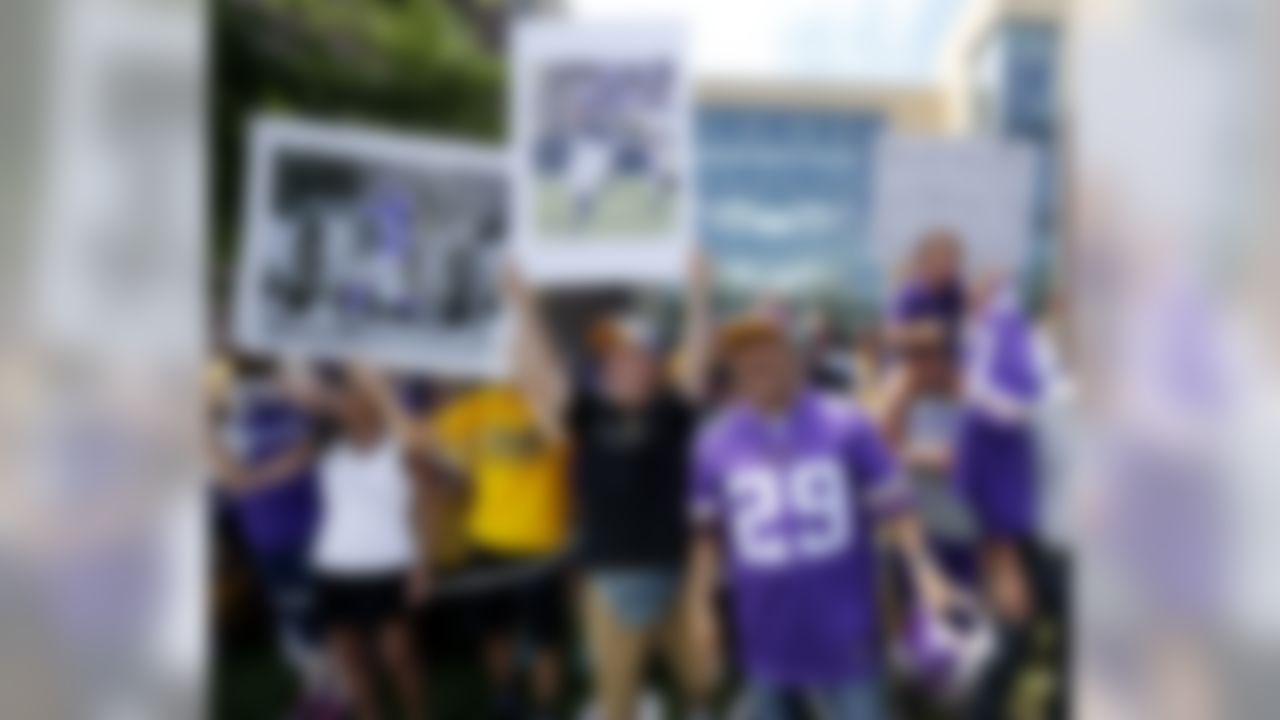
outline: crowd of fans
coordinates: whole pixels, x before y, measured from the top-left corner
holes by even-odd
[[[222,358],[213,377],[209,442],[221,496],[231,509],[303,693],[299,717],[381,717],[379,683],[387,679],[405,718],[429,716],[431,634],[415,630],[424,609],[448,596],[471,614],[488,690],[474,700],[476,716],[519,719],[576,716],[629,720],[643,715],[654,664],[670,679],[672,706],[690,718],[1062,717],[1066,665],[1063,555],[1044,541],[1040,513],[1046,473],[1037,409],[1046,384],[1043,339],[1022,309],[1015,284],[996,272],[966,273],[960,241],[938,231],[921,239],[879,329],[843,343],[822,316],[800,318],[766,301],[733,318],[715,318],[709,300],[711,270],[702,259],[691,264],[678,340],[645,315],[627,310],[597,319],[584,343],[586,364],[553,340],[534,293],[511,271],[503,292],[517,319],[509,380],[467,385],[388,375],[357,364],[312,366],[245,358]],[[581,704],[567,699],[574,676],[589,689]]]

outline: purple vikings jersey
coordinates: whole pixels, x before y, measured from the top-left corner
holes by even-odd
[[[702,429],[695,452],[695,470],[690,488],[692,513],[699,522],[713,522],[721,531],[743,665],[753,680],[797,686],[844,680],[873,671],[877,668],[876,619],[872,541],[874,519],[903,508],[909,500],[908,486],[897,479],[891,459],[870,423],[849,404],[805,393],[785,416],[768,419],[740,406],[726,409]]]
[[[1030,330],[1014,298],[1006,293],[975,321],[965,348],[966,382],[966,401],[957,441],[955,474],[957,486],[967,499],[986,535],[1006,538],[1027,537],[1035,531],[1036,485],[1036,462],[1035,431],[1028,418],[1014,419],[1003,417],[992,409],[992,402],[1028,410],[1038,397],[1040,381],[1032,350]]]

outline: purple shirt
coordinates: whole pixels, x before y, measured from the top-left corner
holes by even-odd
[[[713,521],[722,532],[742,663],[751,679],[800,687],[854,678],[876,669],[878,652],[872,540],[874,518],[901,508],[909,499],[906,485],[899,480],[887,451],[869,422],[848,404],[805,393],[785,416],[769,420],[743,407],[729,407],[703,428],[695,450],[695,469],[690,488],[692,513],[701,522]]]
[[[957,440],[955,473],[957,485],[973,510],[985,535],[1000,537],[1027,537],[1036,530],[1037,454],[1034,429],[1030,421],[1031,408],[1039,394],[1040,380],[1035,361],[1029,329],[1023,315],[1011,297],[995,301],[976,321],[965,346],[966,380],[966,401]],[[992,409],[993,399],[995,404],[1021,409],[1022,419],[1011,419]]]
[[[318,515],[318,496],[313,472],[307,471],[270,487],[235,496],[232,500],[238,522],[248,544],[255,553],[292,552],[306,549]],[[252,466],[295,448],[301,443],[309,441],[312,430],[310,418],[298,408],[264,386],[245,385],[238,397],[231,420],[232,448],[242,461]]]

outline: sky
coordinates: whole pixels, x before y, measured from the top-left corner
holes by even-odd
[[[700,76],[811,80],[851,80],[870,82],[925,84],[933,81],[940,51],[948,29],[967,0],[568,0],[569,7],[580,17],[673,17],[687,23],[693,38],[695,72]]]

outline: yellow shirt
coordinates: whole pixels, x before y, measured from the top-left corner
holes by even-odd
[[[439,450],[469,478],[473,490],[466,529],[473,544],[483,549],[511,554],[538,555],[557,551],[563,546],[567,533],[567,447],[544,438],[522,396],[514,388],[498,385],[470,391],[444,407],[431,421],[431,432]]]

